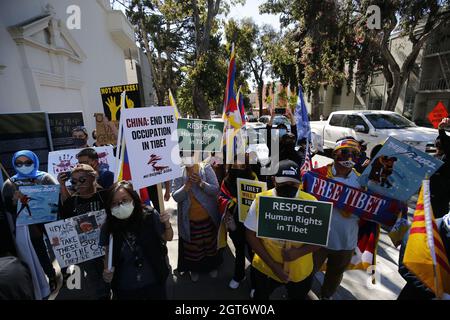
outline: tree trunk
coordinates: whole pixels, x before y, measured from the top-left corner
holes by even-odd
[[[384,110],[391,111],[395,111],[395,108],[402,88],[407,78],[405,75],[400,75],[398,76],[394,75],[393,80],[393,84],[391,88],[389,90],[388,97]]]
[[[320,96],[319,92],[320,88],[316,88],[318,89],[313,90],[312,95],[311,114],[311,119],[312,121],[316,121],[319,120],[320,112]]]
[[[258,89],[257,87],[259,110],[259,116],[260,118],[263,114],[263,83],[259,84],[258,85]]]
[[[207,101],[206,101],[203,90],[197,85],[199,84],[194,83],[193,90],[193,98],[192,96],[194,109],[196,111],[197,115],[200,119],[210,119],[210,113]]]

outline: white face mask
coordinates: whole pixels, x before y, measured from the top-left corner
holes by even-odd
[[[346,168],[353,168],[355,166],[355,162],[352,161],[352,160],[349,160],[345,161],[338,161],[338,163],[342,166]]]
[[[24,175],[27,175],[31,173],[32,171],[33,173],[34,168],[34,164],[30,166],[25,166],[25,165],[19,168],[18,166],[16,169],[19,173],[20,173]]]
[[[111,208],[111,211],[112,215],[118,219],[123,220],[128,219],[131,215],[134,209],[134,205],[132,201],[128,202],[127,202],[115,207]]]

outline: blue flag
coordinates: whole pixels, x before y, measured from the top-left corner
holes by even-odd
[[[303,138],[306,138],[307,142],[311,142],[311,131],[309,119],[302,91],[302,87],[300,85],[299,89],[298,100],[296,107],[295,113],[297,128],[297,141],[298,141]]]

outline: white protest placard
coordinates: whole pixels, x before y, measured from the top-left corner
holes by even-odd
[[[82,149],[69,149],[65,150],[62,150],[50,152],[48,158],[48,173],[56,179],[60,172],[67,172],[72,170],[78,163],[77,155]],[[115,159],[112,146],[103,146],[101,147],[92,147],[97,153],[99,157],[99,166],[101,170],[105,170],[113,172],[115,171]]]
[[[61,268],[73,265],[99,257],[103,256],[105,252],[103,247],[99,246],[100,230],[106,218],[106,214],[104,210],[91,212],[71,218],[63,220],[59,220],[45,225],[46,230],[51,243],[54,254]]]
[[[123,130],[129,162],[132,180],[135,189],[139,189],[177,178],[181,176],[182,172],[180,164],[177,130],[177,121],[176,121],[173,107],[148,107],[144,108],[126,109],[122,110],[121,118],[123,125]]]

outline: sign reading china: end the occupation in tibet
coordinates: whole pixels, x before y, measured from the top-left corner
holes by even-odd
[[[251,206],[253,201],[258,193],[263,192],[267,190],[267,184],[266,182],[250,180],[249,179],[237,178],[238,192],[238,205],[239,221],[243,223],[246,220],[250,206]]]
[[[323,246],[327,246],[328,242],[328,237],[333,205],[327,202],[303,200],[291,198],[270,197],[260,196],[259,205],[257,236],[259,237],[299,242]]]
[[[158,183],[174,179],[181,176],[182,173],[180,165],[179,150],[176,138],[172,138],[172,134],[176,137],[177,120],[175,119],[174,108],[170,107],[146,107],[148,108],[130,109],[126,109],[122,111],[123,132],[125,139],[131,174],[133,184],[136,189],[144,188]]]

